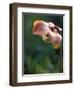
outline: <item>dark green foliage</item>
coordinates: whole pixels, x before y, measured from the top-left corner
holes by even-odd
[[[56,24],[62,28],[63,28],[63,15],[53,15],[49,14],[51,15],[46,14],[48,15],[41,14],[43,15],[39,14],[27,14],[23,13],[23,19],[22,17],[23,23],[22,29],[23,31],[22,36],[24,37],[23,42],[23,51],[24,55],[23,53],[24,67],[24,74],[31,74],[46,73],[59,73],[63,72],[63,61],[62,52],[62,48],[58,49],[58,50],[53,49],[52,45],[50,43],[46,43],[42,40],[43,39],[39,37],[32,34],[32,29],[34,20],[43,20],[47,22],[50,22],[51,21]],[[62,45],[60,46],[62,47]]]

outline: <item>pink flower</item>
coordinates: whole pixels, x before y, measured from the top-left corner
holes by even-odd
[[[32,33],[35,35],[41,36],[44,41],[46,41],[51,42],[53,46],[55,49],[60,48],[61,42],[62,42],[62,38],[61,34],[58,33],[61,31],[62,31],[62,29],[54,24],[55,23],[49,22],[49,23],[41,20],[38,20],[34,21]]]

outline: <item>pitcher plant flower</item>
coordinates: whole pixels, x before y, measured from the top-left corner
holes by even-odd
[[[42,20],[35,20],[33,24],[32,34],[37,35],[43,38],[41,39],[47,42],[52,44],[54,49],[56,49],[60,48],[60,47],[62,40],[62,36],[59,32],[63,31],[62,30],[62,28],[61,28],[53,23],[54,22],[46,22]]]

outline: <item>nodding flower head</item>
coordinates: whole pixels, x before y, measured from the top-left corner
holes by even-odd
[[[40,20],[35,20],[33,24],[32,34],[33,33],[35,35],[41,36],[42,38],[42,40],[50,42],[53,46],[53,48],[57,49],[58,47],[59,49],[61,44],[62,38],[61,34],[58,33],[63,30],[52,22],[47,22]]]

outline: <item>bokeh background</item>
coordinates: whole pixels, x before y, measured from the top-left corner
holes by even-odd
[[[54,23],[63,29],[63,15],[46,14],[42,14],[28,13],[22,13],[22,33],[23,31],[22,36],[22,54],[23,52],[22,56],[23,64],[22,71],[23,69],[23,74],[34,74],[49,73],[62,73],[63,71],[63,39],[62,42],[61,47],[58,49],[54,49],[50,43],[46,43],[42,40],[43,39],[37,36],[32,34],[33,22],[36,20],[43,20],[47,22],[51,22],[50,21]],[[59,33],[62,35],[63,38],[63,32]]]

